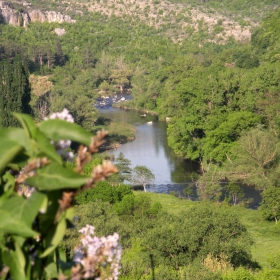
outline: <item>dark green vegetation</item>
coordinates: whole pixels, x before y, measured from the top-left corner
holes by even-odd
[[[16,56],[12,64],[8,60],[0,61],[0,122],[0,126],[3,127],[18,126],[19,122],[14,117],[12,114],[14,112],[31,114],[31,109],[29,103],[31,99],[29,79],[29,75],[28,70],[26,65],[22,63],[20,56]]]

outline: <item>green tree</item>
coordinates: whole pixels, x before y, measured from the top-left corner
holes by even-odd
[[[123,153],[121,152],[120,152],[114,163],[118,170],[118,172],[111,176],[109,180],[110,182],[117,183],[121,183],[125,181],[129,182],[131,178],[131,174],[132,170],[130,166],[131,166],[131,162],[130,160],[125,158]]]
[[[222,280],[254,280],[259,278],[255,278],[253,274],[247,269],[243,267],[240,267],[234,270],[230,270],[224,274]]]
[[[258,127],[242,134],[235,147],[230,152],[231,156],[228,157],[228,161],[226,165],[226,176],[231,180],[243,180],[243,182],[249,185],[253,185],[257,188],[263,190],[268,186],[277,185],[279,181],[279,148],[278,138],[272,133],[260,127]]]
[[[245,54],[241,54],[236,61],[235,65],[236,67],[249,69],[251,68],[258,67],[260,63],[259,64],[259,60],[255,55],[247,53],[243,53]]]
[[[187,187],[183,189],[183,194],[186,195],[189,200],[191,200],[191,199],[194,195],[193,185],[188,185]]]
[[[74,227],[67,229],[65,235],[64,239],[61,244],[61,248],[65,250],[68,256],[68,257],[72,258],[74,249],[77,245],[79,241],[80,237],[80,233],[75,229],[81,228],[89,224],[94,224],[95,230],[98,235],[105,235],[112,234],[115,232],[119,232],[124,238],[128,236],[126,232],[128,230],[125,224],[121,222],[116,212],[112,211],[112,205],[107,202],[97,201],[92,201],[86,204],[75,206],[75,217],[73,220]]]
[[[224,179],[225,174],[223,169],[217,164],[210,162],[203,161],[202,163],[201,161],[201,173],[202,173],[198,180],[196,182],[197,191],[200,198],[200,199],[205,200],[210,200],[219,201],[221,197],[222,193],[222,187],[220,183],[220,181]]]
[[[125,64],[122,57],[116,59],[115,65],[116,63],[115,69],[112,69],[112,74],[111,72],[110,78],[115,85],[119,88],[121,93],[122,93],[124,89],[128,87],[130,84],[130,80],[132,75],[132,71],[129,69],[127,64]]]
[[[216,161],[223,161],[226,159],[226,155],[235,144],[235,141],[241,136],[242,132],[248,130],[261,122],[261,118],[256,114],[250,112],[243,111],[239,112],[233,112],[228,115],[225,121],[222,122],[217,128],[212,130],[207,133],[207,135],[203,141],[203,146],[202,148],[204,157]]]
[[[63,66],[65,62],[65,57],[62,50],[61,44],[59,40],[58,39],[55,43],[55,57],[54,55],[55,64],[59,66]]]
[[[203,261],[210,254],[215,258],[220,258],[222,253],[231,265],[236,266],[253,266],[252,257],[250,251],[250,247],[253,242],[245,227],[241,224],[236,215],[232,213],[228,207],[219,206],[215,204],[207,203],[198,203],[187,211],[182,213],[178,216],[167,215],[166,213],[159,218],[157,223],[154,228],[147,233],[142,244],[148,253],[152,254],[155,261],[155,265],[162,264],[168,264],[176,269],[189,264],[196,260]]]
[[[29,74],[26,66],[21,60],[20,56],[16,56],[12,65],[8,60],[0,62],[0,81],[1,79],[0,88],[0,110],[1,126],[3,127],[18,126],[19,124],[17,120],[12,116],[13,112],[31,114],[31,109],[29,103],[31,99],[31,90],[29,82]]]
[[[155,176],[150,169],[149,169],[145,166],[141,166],[137,165],[137,166],[133,168],[132,172],[132,176],[131,181],[135,184],[140,184],[143,186],[145,193],[146,191],[146,185],[155,181]]]
[[[130,235],[134,238],[141,238],[146,235],[149,230],[154,227],[156,222],[162,211],[162,205],[158,202],[153,202],[151,198],[142,192],[143,193],[125,195],[120,202],[114,204],[114,209],[118,214],[121,220],[125,222],[125,223],[130,229]],[[131,240],[127,240],[126,243],[127,244],[133,241]]]
[[[83,60],[83,65],[84,63],[85,68],[93,67],[95,62],[95,59],[90,47],[90,45],[89,44],[84,47],[82,56]]]
[[[262,200],[260,208],[259,208],[263,214],[263,215],[266,219],[271,220],[273,219],[277,223],[280,216],[280,188],[271,186],[272,187],[267,187],[262,193]]]
[[[230,182],[225,188],[229,195],[232,197],[233,205],[235,205],[239,202],[237,201],[241,199],[244,197],[244,192],[239,185],[233,182]]]
[[[78,195],[77,195],[76,199],[75,199],[78,204],[85,204],[90,203],[90,202],[99,200],[113,204],[121,201],[125,195],[129,194],[133,194],[132,193],[130,186],[122,184],[118,186],[112,186],[110,183],[106,182],[98,182],[95,188],[90,189],[83,192]]]

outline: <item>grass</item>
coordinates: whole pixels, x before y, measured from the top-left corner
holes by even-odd
[[[241,222],[245,225],[248,231],[253,238],[255,243],[252,247],[252,251],[253,259],[259,263],[262,268],[270,268],[267,258],[276,253],[280,251],[280,225],[275,224],[273,221],[269,222],[264,220],[262,216],[260,211],[256,210],[247,209],[243,207],[237,206],[231,206],[232,211],[239,217]],[[151,197],[152,201],[157,201],[161,203],[165,211],[174,214],[178,214],[180,211],[191,208],[196,202],[184,199],[180,199],[174,196],[166,194],[148,193],[146,194]]]

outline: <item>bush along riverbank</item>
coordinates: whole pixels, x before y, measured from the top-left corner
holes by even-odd
[[[145,109],[141,109],[134,107],[134,105],[133,100],[125,100],[127,101],[116,103],[115,102],[112,106],[113,108],[117,108],[125,110],[132,110],[139,111],[144,117],[148,114],[152,115],[153,116],[158,116],[158,113],[154,111]]]
[[[102,151],[116,149],[121,145],[130,141],[133,141],[135,138],[135,134],[136,128],[133,126],[123,122],[115,122],[110,119],[103,117],[99,117],[96,123],[94,130],[97,131],[101,129],[104,129],[109,132],[109,133],[106,139],[106,143],[102,145],[101,149],[100,150]]]

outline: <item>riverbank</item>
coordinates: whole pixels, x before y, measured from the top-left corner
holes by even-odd
[[[132,141],[135,140],[135,136],[136,128],[132,125],[122,122],[115,122],[110,119],[103,119],[99,125],[95,127],[95,131],[101,130],[103,129],[109,132],[108,136],[106,137],[106,141],[105,143],[100,150],[103,152],[109,150],[115,150],[124,144]]]
[[[154,111],[150,110],[143,109],[139,109],[134,107],[127,106],[126,103],[130,101],[125,101],[127,102],[115,103],[111,106],[114,108],[116,108],[126,110],[131,110],[140,112],[143,116],[143,114],[148,114],[152,116],[158,116],[158,113]]]

